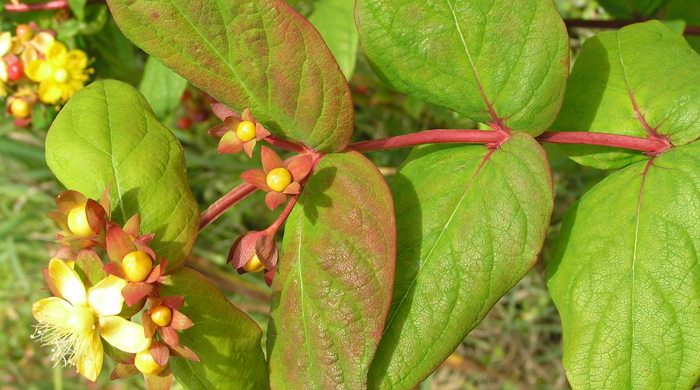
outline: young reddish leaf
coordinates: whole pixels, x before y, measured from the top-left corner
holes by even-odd
[[[371,162],[356,152],[330,154],[323,157],[307,184],[287,222],[279,268],[273,283],[273,299],[268,334],[268,343],[271,387],[275,389],[322,389],[337,388],[358,389],[365,388],[369,366],[382,333],[391,298],[394,268],[396,236],[393,205],[389,190],[382,176]]]
[[[562,319],[564,352],[563,361],[572,389],[692,389],[698,380],[700,369],[700,264],[697,257],[700,241],[700,141],[668,151],[651,160],[635,163],[609,176],[584,195],[565,217],[554,258],[547,266],[548,287]]]
[[[260,169],[252,169],[242,173],[240,176],[243,180],[251,184],[264,191],[271,191],[267,185],[266,180],[267,177],[264,171]]]
[[[548,226],[553,204],[552,182],[546,155],[537,142],[527,135],[514,135],[498,149],[492,150],[480,145],[453,146],[433,145],[416,149],[398,172],[392,188],[396,206],[398,235],[396,276],[391,313],[369,374],[369,389],[413,389],[441,364],[484,317],[495,303],[530,270],[540,252]]]
[[[672,145],[679,146],[692,142],[700,137],[700,110],[696,107],[700,96],[700,55],[693,50],[681,35],[674,32],[657,20],[628,26],[616,31],[605,31],[586,41],[572,71],[562,109],[552,127],[552,131],[576,131],[610,133],[638,137],[667,137]],[[580,164],[601,169],[619,168],[647,158],[642,152],[600,146],[578,145],[561,145],[562,150],[574,160]]]
[[[164,343],[156,341],[153,341],[149,347],[149,351],[153,357],[154,361],[161,366],[165,366],[168,362],[170,355],[168,347]]]
[[[170,260],[169,268],[173,269],[182,264],[192,248],[198,231],[199,219],[198,206],[188,185],[182,147],[169,129],[160,123],[141,94],[128,84],[113,80],[96,81],[77,92],[61,110],[48,132],[46,142],[46,160],[49,167],[60,181],[67,187],[81,192],[92,199],[98,199],[109,186],[113,208],[112,219],[121,225],[135,214],[140,214],[142,233],[156,233],[151,247],[162,257]]]
[[[288,169],[292,176],[295,182],[297,182],[305,178],[309,173],[312,167],[313,161],[312,157],[307,155],[303,155],[292,158],[286,168]]]
[[[135,244],[129,236],[120,226],[113,225],[107,230],[106,241],[106,248],[109,258],[114,262],[120,263],[127,254],[137,250]]]
[[[265,202],[267,206],[270,210],[273,210],[286,202],[288,198],[288,196],[282,193],[271,191],[266,194],[265,198]]]
[[[219,101],[241,113],[246,107],[270,131],[301,142],[320,151],[337,151],[345,148],[353,129],[353,107],[348,86],[342,73],[319,34],[311,24],[282,0],[220,0],[192,2],[187,0],[109,0],[108,4],[116,21],[126,36],[133,42]]]
[[[173,376],[169,368],[156,375],[144,375],[145,380],[148,390],[170,390],[172,386]]]
[[[381,77],[396,89],[431,103],[442,105],[479,122],[491,122],[535,136],[545,131],[554,120],[561,105],[569,69],[569,51],[567,30],[552,0],[452,0],[436,1],[414,0],[357,0],[357,23],[364,52]]]
[[[194,360],[171,359],[169,363],[177,380],[187,388],[220,390],[237,389],[268,389],[267,366],[260,343],[262,332],[255,322],[229,302],[216,286],[197,272],[185,268],[175,273],[167,275],[159,291],[162,296],[184,296],[185,300],[184,304],[179,310],[194,322],[194,326],[180,333],[179,338],[180,346],[176,348],[175,353]]]
[[[140,216],[139,214],[135,214],[124,224],[123,229],[126,233],[134,237],[138,237],[140,233]]]
[[[261,160],[263,167],[263,169],[266,174],[273,170],[273,169],[283,167],[283,163],[280,157],[269,147],[263,146],[261,150]]]

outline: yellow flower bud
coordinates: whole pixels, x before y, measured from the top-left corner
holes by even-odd
[[[147,253],[140,251],[133,251],[124,256],[122,263],[123,270],[128,280],[132,282],[141,282],[146,279],[153,269],[153,261]]]
[[[236,132],[237,135],[241,141],[246,142],[253,140],[256,136],[256,127],[254,123],[249,121],[242,121],[238,126]]]
[[[134,363],[137,369],[144,374],[149,375],[156,375],[165,369],[165,366],[161,366],[156,363],[152,355],[148,349],[140,352],[135,355]]]
[[[172,319],[172,310],[168,307],[164,305],[158,305],[151,313],[151,319],[155,324],[159,326],[164,327],[169,325]]]
[[[285,168],[275,168],[269,172],[266,178],[266,182],[269,188],[276,192],[283,192],[292,181],[292,177],[290,172]]]
[[[30,106],[27,102],[22,99],[16,98],[18,99],[14,99],[10,105],[10,111],[12,115],[16,118],[25,118],[29,116],[30,112]]]
[[[245,271],[252,273],[261,272],[264,268],[264,266],[259,259],[257,255],[254,255],[243,267]]]
[[[70,211],[67,217],[67,222],[69,229],[73,234],[84,237],[90,236],[94,235],[94,232],[88,223],[88,219],[86,211],[86,205],[84,202],[83,204],[75,207]]]

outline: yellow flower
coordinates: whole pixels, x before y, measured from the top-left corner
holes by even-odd
[[[103,358],[103,349],[100,337],[118,349],[130,353],[139,353],[150,346],[151,339],[145,337],[143,326],[116,315],[121,311],[124,300],[121,294],[121,290],[127,282],[117,277],[110,275],[87,290],[75,271],[62,260],[54,258],[50,260],[48,270],[50,282],[59,296],[42,299],[33,304],[33,314],[38,323],[34,337],[38,338],[44,346],[51,346],[52,358],[56,363],[60,362],[76,366],[78,372],[91,381],[95,381],[101,369]]]
[[[87,55],[81,50],[74,50],[68,51],[62,43],[55,41],[46,48],[45,59],[35,59],[28,63],[25,72],[28,78],[39,83],[38,95],[41,101],[48,104],[63,104],[76,92],[84,87],[85,82],[88,78],[88,73],[86,69],[88,62]]]
[[[5,85],[8,79],[7,64],[2,58],[9,52],[12,47],[12,38],[10,32],[2,32],[0,35],[0,97],[5,97],[7,93]]]

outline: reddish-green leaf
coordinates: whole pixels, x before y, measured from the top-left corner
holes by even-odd
[[[366,158],[355,152],[324,156],[309,180],[286,226],[279,271],[274,280],[271,319],[268,330],[268,345],[271,384],[273,389],[366,389],[367,372],[382,333],[392,294],[396,237],[393,204],[389,190],[381,174]]]
[[[108,3],[117,22],[126,36],[144,50],[218,100],[241,112],[246,108],[271,131],[302,142],[321,151],[338,151],[347,144],[353,128],[353,108],[348,87],[343,75],[329,50],[314,27],[282,0],[109,0]]]

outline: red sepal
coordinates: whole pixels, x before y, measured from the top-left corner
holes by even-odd
[[[267,193],[265,198],[265,202],[269,209],[273,210],[286,202],[288,196],[285,194],[272,191]]]

